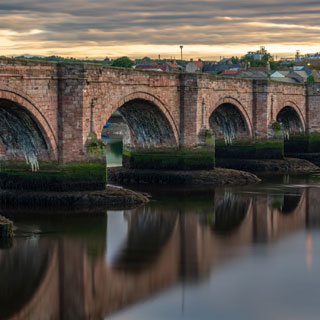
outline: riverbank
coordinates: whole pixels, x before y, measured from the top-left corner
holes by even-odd
[[[233,169],[238,170],[242,170],[255,173],[263,173],[286,174],[300,174],[309,173],[317,171],[320,171],[320,168],[314,164],[308,161],[303,159],[293,158],[286,158],[282,160],[275,159],[261,160],[237,159],[223,159],[219,158],[221,159],[216,159],[216,166],[220,168]]]
[[[123,188],[108,186],[106,190],[82,192],[45,192],[5,190],[0,190],[0,203],[2,207],[45,208],[85,209],[97,209],[102,208],[107,210],[114,209],[130,209],[148,202],[148,198],[142,194],[134,191]]]
[[[163,184],[172,185],[214,185],[218,186],[229,185],[245,185],[259,182],[260,180],[257,176],[251,173],[247,172],[229,169],[223,169],[191,171],[170,171],[150,170],[128,169],[121,167],[114,167],[112,168],[108,168],[108,180],[110,183],[125,184],[158,184],[165,185]]]

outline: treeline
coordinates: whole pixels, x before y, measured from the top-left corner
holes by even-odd
[[[111,62],[107,60],[86,59],[79,59],[71,57],[67,57],[67,58],[59,56],[53,56],[55,55],[46,57],[36,56],[19,56],[15,58],[20,59],[35,60],[44,61],[61,62],[65,62],[84,63],[95,63],[105,65],[110,64]]]

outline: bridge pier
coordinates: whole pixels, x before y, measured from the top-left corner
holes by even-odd
[[[216,160],[218,166],[226,166],[229,168],[239,169],[239,162],[243,163],[247,160],[264,160],[275,159],[280,160],[284,159],[284,144],[281,129],[273,126],[274,122],[274,117],[273,112],[269,112],[274,109],[273,91],[274,89],[267,80],[253,80],[252,85],[251,108],[252,116],[248,118],[248,114],[241,104],[241,99],[223,99],[221,103],[209,117],[209,123],[210,127],[217,136],[216,141]]]
[[[305,131],[300,133],[294,133],[289,135],[288,139],[285,140],[285,155],[289,157],[301,158],[309,161],[319,166],[320,164],[320,122],[319,117],[320,95],[320,88],[319,83],[310,83],[306,85],[306,115]]]
[[[192,147],[150,148],[139,148],[125,147],[123,153],[123,166],[130,169],[141,169],[164,170],[213,170],[215,167],[215,143],[213,134],[210,130],[202,129],[198,136],[198,144]]]

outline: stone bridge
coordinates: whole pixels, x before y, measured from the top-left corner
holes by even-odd
[[[304,139],[297,139],[305,151],[318,152],[318,144],[320,129],[320,118],[318,110],[320,103],[320,84],[292,84],[275,82],[217,77],[201,74],[190,74],[138,71],[127,69],[114,68],[91,64],[62,64],[1,58],[0,63],[0,157],[7,159],[19,159],[23,157],[32,163],[37,159],[56,162],[60,164],[86,162],[90,152],[97,156],[96,147],[100,147],[99,140],[103,126],[114,112],[118,110],[130,128],[128,145],[131,149],[127,156],[133,158],[132,149],[153,152],[157,150],[175,150],[175,157],[180,159],[187,155],[180,150],[192,150],[197,146],[207,144],[210,128],[217,138],[217,149],[221,140],[223,145],[229,141],[246,141],[250,144],[277,137],[277,130],[304,135]],[[190,168],[198,168],[189,158]],[[207,168],[214,166],[210,158]],[[295,151],[296,145],[289,150]],[[277,122],[283,125],[277,127]],[[279,157],[276,153],[272,157]],[[199,159],[198,152],[195,158]]]

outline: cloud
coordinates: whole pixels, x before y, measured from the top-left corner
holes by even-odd
[[[113,57],[128,51],[125,49],[143,45],[151,49],[150,54],[156,54],[152,48],[171,48],[170,52],[178,51],[178,45],[183,44],[195,53],[196,48],[207,48],[208,52],[198,52],[201,57],[220,53],[225,49],[224,55],[229,55],[231,47],[248,50],[261,45],[272,45],[279,44],[279,48],[308,48],[316,50],[320,39],[319,1],[307,1],[287,0],[279,1],[271,0],[267,2],[260,0],[222,0],[177,0],[173,2],[168,0],[51,0],[5,0],[0,2],[0,36],[2,40],[0,46],[2,54],[20,54],[23,47],[27,52],[46,54],[53,52],[63,54],[67,52],[76,56],[104,56],[103,49],[115,48],[110,51]]]

